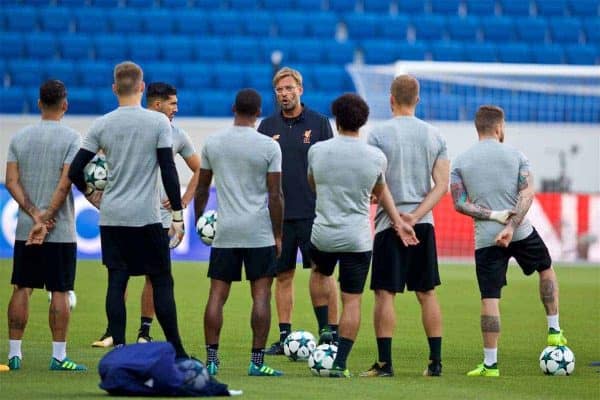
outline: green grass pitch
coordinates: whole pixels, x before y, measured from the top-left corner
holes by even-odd
[[[590,362],[600,360],[600,268],[585,266],[556,266],[560,284],[561,325],[576,356],[575,374],[569,377],[549,377],[542,374],[538,365],[538,357],[545,344],[546,320],[539,300],[537,276],[525,278],[516,267],[511,267],[502,302],[502,334],[499,352],[499,365],[502,375],[499,379],[467,378],[464,373],[482,360],[482,347],[479,329],[479,298],[473,265],[441,265],[442,284],[438,291],[444,318],[443,357],[443,378],[422,378],[428,353],[420,319],[420,312],[413,293],[397,295],[396,304],[398,323],[392,343],[396,376],[390,379],[358,378],[357,374],[371,365],[376,355],[372,318],[373,293],[366,289],[363,301],[363,318],[359,335],[349,359],[349,369],[355,376],[346,380],[312,377],[305,362],[292,362],[283,357],[267,357],[268,364],[285,372],[282,378],[253,378],[246,375],[249,357],[251,335],[249,325],[250,301],[249,288],[246,283],[235,283],[226,307],[220,348],[221,368],[218,378],[234,389],[243,389],[243,399],[316,399],[320,398],[369,399],[401,398],[414,399],[600,399],[600,367],[589,367]],[[68,353],[73,360],[87,364],[90,369],[87,373],[49,372],[48,367],[51,351],[51,340],[47,320],[48,301],[44,291],[35,291],[31,302],[30,317],[23,343],[23,370],[0,374],[0,399],[106,398],[98,386],[97,362],[107,350],[91,348],[90,343],[99,337],[105,327],[104,303],[106,272],[98,261],[79,261],[76,288],[78,304],[71,317]],[[174,263],[174,274],[180,329],[187,350],[201,359],[205,358],[203,338],[202,315],[207,296],[206,263]],[[298,270],[296,285],[296,305],[293,328],[316,332],[316,324],[307,291],[308,271]],[[11,260],[0,260],[0,322],[0,360],[4,360],[7,353],[6,307],[12,290],[10,284]],[[139,300],[143,278],[133,278],[130,282],[128,305],[128,339],[133,342],[139,323]],[[278,336],[274,303],[269,344]],[[164,337],[156,321],[152,328],[152,335],[159,340]]]

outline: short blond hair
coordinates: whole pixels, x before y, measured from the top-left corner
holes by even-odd
[[[391,94],[398,105],[409,106],[413,106],[417,104],[420,89],[418,80],[414,77],[410,75],[400,75],[394,79],[391,85]]]
[[[277,72],[274,76],[272,81],[273,87],[275,87],[279,81],[286,77],[292,77],[296,82],[299,86],[302,86],[302,80],[303,82],[302,76],[299,71],[296,70],[288,67],[284,67],[277,71]]]
[[[118,95],[130,95],[135,93],[138,86],[143,80],[143,69],[138,65],[130,61],[126,61],[116,65],[114,69],[114,80],[116,91]]]
[[[483,105],[479,107],[476,113],[475,119],[475,123],[476,129],[478,133],[483,134],[490,133],[494,131],[496,127],[504,121],[505,116],[504,112],[502,108],[494,105]]]

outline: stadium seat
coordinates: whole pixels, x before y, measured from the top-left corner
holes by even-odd
[[[57,52],[57,45],[55,36],[52,34],[37,32],[36,32],[25,35],[25,53],[29,58],[40,59],[53,59]]]
[[[339,13],[345,13],[354,12],[356,9],[356,0],[328,0],[329,10]]]
[[[268,61],[259,59],[260,55],[259,44],[259,40],[255,38],[243,37],[230,37],[225,39],[226,59],[233,62],[242,64],[256,62],[263,62]]]
[[[259,8],[259,4],[260,4],[259,0],[229,0],[229,9],[245,12],[255,9]]]
[[[192,38],[192,46],[194,51],[194,55],[195,59],[204,62],[221,62],[226,60],[226,53],[225,48],[223,42],[220,38],[210,37],[211,38]]]
[[[160,0],[161,7],[169,9],[178,9],[185,8],[189,6],[189,0]]]
[[[110,87],[97,90],[97,101],[99,113],[104,114],[115,110],[118,106],[117,98],[112,91]]]
[[[363,8],[365,12],[369,12],[384,13],[386,14],[390,12],[391,1],[387,0],[363,0]]]
[[[404,40],[407,38],[408,28],[410,24],[408,16],[399,14],[394,15],[390,15],[382,16],[379,19],[379,25],[377,31],[377,35],[384,38],[391,39],[400,40]]]
[[[69,60],[84,60],[91,57],[93,48],[92,41],[89,35],[80,33],[81,34],[72,34],[60,35],[57,37],[58,45],[58,50],[61,58]]]
[[[439,120],[454,121],[460,119],[461,107],[460,99],[453,95],[446,94],[443,96],[426,96],[419,102],[419,108],[422,108],[424,112],[423,118],[427,120]]]
[[[22,0],[22,4],[29,6],[38,7],[43,7],[48,6],[52,3],[51,2],[50,0]]]
[[[425,12],[425,8],[426,0],[402,0],[397,2],[398,12],[400,13],[411,14],[420,14]]]
[[[517,17],[515,20],[515,25],[517,36],[521,41],[533,44],[536,43],[541,43],[545,42],[547,34],[548,26],[546,19],[542,17]]]
[[[569,0],[569,8],[572,15],[584,17],[596,16],[600,16],[600,1],[596,0]]]
[[[233,116],[232,107],[235,97],[235,91],[231,90],[226,91],[206,91],[199,94],[200,102],[199,106],[200,116],[223,117],[229,117]]]
[[[372,40],[368,40],[362,41],[361,45],[364,61],[367,64],[388,64],[397,61],[400,57],[400,49],[398,46],[398,42],[393,40],[387,40],[376,39]]]
[[[141,14],[142,26],[143,31],[147,33],[166,34],[174,33],[175,29],[174,14],[171,10],[164,8],[155,9],[142,10]]]
[[[31,86],[38,87],[44,78],[40,76],[40,62],[36,60],[20,59],[8,60],[8,68],[10,79],[10,86],[33,87]]]
[[[313,70],[313,75],[319,78],[316,81],[316,89],[325,92],[335,92],[340,93],[354,91],[354,88],[349,75],[343,66],[331,65],[317,65]]]
[[[329,117],[332,117],[331,110],[331,103],[341,94],[338,92],[325,92],[309,91],[303,95],[303,101],[308,107]]]
[[[397,43],[399,54],[399,60],[414,60],[421,61],[426,59],[427,51],[428,51],[427,46],[425,42],[415,41],[417,42],[401,42]]]
[[[200,112],[198,94],[197,90],[185,89],[178,90],[177,96],[178,98],[178,109],[177,116],[198,116]]]
[[[311,64],[325,63],[325,50],[323,46],[323,41],[312,39],[298,39],[295,40],[290,53],[290,61],[298,63]]]
[[[414,29],[417,40],[439,40],[443,38],[445,30],[445,17],[440,15],[428,14],[414,16],[411,21]]]
[[[378,15],[374,14],[355,13],[345,15],[343,19],[348,31],[348,37],[355,40],[374,38],[380,21]]]
[[[466,0],[467,15],[490,16],[496,15],[495,14],[496,3],[495,0]]]
[[[61,33],[70,31],[72,16],[70,9],[63,7],[45,7],[38,10],[38,16],[40,23],[40,27],[42,31],[51,32],[59,32]]]
[[[326,61],[331,64],[343,64],[350,63],[354,61],[354,56],[355,48],[354,43],[350,41],[340,42],[333,40],[327,41],[321,41]]]
[[[273,67],[269,64],[249,64],[245,65],[245,69],[247,81],[248,86],[255,89],[259,91],[270,91],[270,94],[272,94],[272,84],[271,80],[274,72]],[[263,111],[264,114],[264,108]]]
[[[512,16],[526,16],[530,15],[531,5],[529,0],[499,0],[500,7],[503,15]]]
[[[269,0],[262,0],[261,2],[264,9],[270,11],[283,11],[281,10],[293,11],[295,8],[295,2],[290,0],[291,1]]]
[[[585,45],[578,44],[574,45],[569,45],[565,46],[565,56],[567,63],[571,64],[588,65],[592,65],[597,64],[600,62],[598,50],[596,46],[592,45]]]
[[[462,42],[454,41],[439,41],[431,43],[431,49],[432,59],[435,61],[454,61],[456,62],[465,60],[464,46],[463,48]]]
[[[44,79],[57,79],[61,81],[66,85],[68,90],[72,87],[78,86],[80,83],[78,74],[76,72],[74,62],[65,60],[53,60],[40,64],[43,71],[41,74]]]
[[[464,46],[465,56],[465,60],[472,62],[497,62],[496,48],[493,43],[487,43],[465,43]]]
[[[583,23],[584,31],[587,43],[596,43],[596,44],[600,43],[600,17],[593,17],[586,19]]]
[[[448,33],[451,39],[468,42],[476,41],[480,27],[480,18],[475,16],[457,17],[459,16],[449,16],[446,21]]]
[[[97,7],[110,9],[118,7],[119,3],[119,0],[91,0],[91,3],[93,7]]]
[[[272,90],[259,91],[261,98],[262,102],[261,107],[261,115],[263,118],[273,114],[275,110],[275,105],[276,103],[275,96]]]
[[[539,16],[564,16],[567,8],[567,0],[536,0],[537,14]]]
[[[498,57],[500,62],[507,63],[531,63],[532,59],[530,51],[530,47],[526,44],[522,43],[504,43],[497,45],[497,51]]]
[[[456,15],[459,13],[460,3],[461,5],[461,0],[431,0],[431,9],[433,13],[451,15],[453,14]]]
[[[565,62],[564,57],[564,51],[562,46],[558,44],[544,44],[540,43],[531,47],[531,51],[532,57],[534,62],[540,64],[561,64]]]
[[[245,73],[242,64],[222,64],[218,63],[213,65],[212,65],[216,88],[235,91],[247,86],[246,83]]]
[[[0,46],[0,59],[5,59],[9,60],[11,59],[20,58],[24,56],[24,41],[22,33],[14,32],[0,32],[0,43],[2,43],[2,46]]]
[[[149,9],[155,6],[155,0],[125,0],[125,3],[126,7],[135,8],[145,9]]]
[[[23,32],[32,32],[36,30],[37,26],[37,15],[36,11],[33,7],[25,6],[14,6],[4,8],[5,21],[6,27],[8,31]]]
[[[69,113],[72,114],[95,115],[100,113],[100,109],[95,91],[88,88],[68,88],[69,109]]]
[[[191,63],[184,63],[180,65],[181,86],[187,89],[201,89],[214,88],[215,84],[213,76],[212,69],[207,64]]]
[[[174,18],[175,30],[177,33],[189,35],[203,35],[209,32],[208,16],[204,11],[196,9],[192,9],[174,13]]]
[[[158,43],[161,50],[162,59],[180,62],[189,62],[193,60],[194,56],[194,52],[192,44],[192,40],[190,37],[182,35],[175,35],[163,36],[161,35],[158,40]]]
[[[139,33],[143,31],[141,15],[141,11],[137,9],[123,8],[115,8],[108,11],[107,17],[109,21],[111,32],[120,34],[131,33]]]
[[[86,62],[77,63],[75,67],[79,77],[82,86],[93,88],[110,88],[113,81],[113,71],[114,65],[112,62],[98,61],[84,61]]]
[[[242,25],[242,29],[246,35],[257,37],[269,37],[272,32],[274,18],[272,14],[268,12],[260,10],[262,11],[252,11],[244,12],[244,17],[241,21]]]
[[[292,38],[302,38],[308,35],[310,21],[312,17],[309,13],[286,11],[274,12],[273,19],[275,23],[278,36],[285,38],[287,37]]]
[[[195,8],[210,10],[224,9],[226,1],[224,0],[192,0],[193,4]]]
[[[128,48],[127,44],[121,35],[107,34],[95,35],[93,39],[94,43],[95,57],[98,60],[113,62],[119,62],[128,58]]]
[[[579,18],[567,17],[554,17],[550,19],[549,24],[552,41],[558,43],[578,43],[581,35],[581,24]]]
[[[19,87],[0,87],[0,113],[22,113],[25,111],[26,103],[25,91]]]
[[[242,21],[245,17],[243,15],[234,11],[228,11],[216,10],[218,11],[213,11],[208,14],[208,21],[210,28],[210,30],[214,35],[227,37],[232,36],[237,36],[242,34]]]
[[[545,122],[565,122],[565,111],[566,107],[565,100],[565,96],[545,94],[534,98],[530,98],[529,117],[528,119],[532,121]]]
[[[78,7],[85,7],[88,1],[84,0],[57,0],[57,5],[64,7],[68,7],[70,9]]]
[[[175,62],[153,62],[145,63],[142,65],[144,73],[144,79],[147,85],[152,82],[164,82],[173,85],[177,88],[181,85],[180,61]]]
[[[263,62],[270,62],[273,51],[278,51],[282,53],[282,64],[286,64],[290,62],[292,45],[289,40],[285,39],[265,39],[260,43],[261,53],[261,60],[266,60]]]
[[[146,62],[156,61],[160,60],[160,48],[157,37],[153,35],[136,35],[126,38],[126,39],[129,57],[135,62],[139,64]]]
[[[486,19],[485,21],[481,26],[485,42],[486,41],[497,42],[501,43],[513,41],[515,37],[514,20],[515,19],[507,17],[491,17]]]
[[[295,0],[295,8],[299,10],[309,10],[317,12],[318,11],[323,11],[325,2],[322,0]]]
[[[91,34],[96,34],[109,33],[110,31],[109,23],[107,13],[104,9],[91,7],[84,8],[79,8],[74,10],[73,12],[76,25],[76,31]]]
[[[316,12],[310,14],[309,29],[309,33],[316,38],[334,38],[336,34],[338,20],[337,16],[333,13],[329,12]]]

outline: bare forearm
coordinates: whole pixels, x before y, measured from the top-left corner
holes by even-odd
[[[448,191],[447,185],[438,185],[436,184],[419,205],[411,212],[415,217],[417,221],[419,221],[437,205],[442,198]]]
[[[182,199],[184,207],[188,207],[186,206],[189,205],[191,201],[194,197],[198,183],[199,169],[198,171],[194,173],[188,184],[185,192],[182,197]]]
[[[517,228],[521,223],[525,217],[533,201],[533,192],[521,192],[517,201],[517,204],[514,211],[516,212],[509,218],[509,223],[513,228]]]
[[[6,188],[22,210],[35,220],[35,214],[39,211],[35,205],[31,201],[19,182],[17,181],[6,181]]]
[[[45,211],[43,218],[44,222],[45,222],[53,218],[60,208],[61,208],[70,192],[71,188],[71,182],[68,177],[69,165],[64,165],[63,170],[59,183],[52,196],[48,207]]]
[[[195,191],[194,204],[194,208],[196,220],[201,217],[207,204],[210,192],[210,186],[198,185]]]
[[[283,195],[281,191],[277,193],[269,193],[269,198],[268,205],[269,211],[273,232],[274,238],[281,238],[282,236],[283,215],[284,205]]]
[[[392,196],[387,186],[388,185],[383,185],[383,189],[379,190],[375,194],[379,199],[379,203],[387,214],[392,222],[396,225],[400,223],[400,219],[399,214],[397,210]]]

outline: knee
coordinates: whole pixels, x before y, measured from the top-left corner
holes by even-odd
[[[435,292],[434,290],[428,290],[430,291],[422,292],[416,292],[416,296],[420,304],[428,303],[428,302],[432,301],[436,301],[436,297]]]
[[[276,278],[277,284],[280,286],[291,286],[293,281],[294,274],[294,270],[293,269],[291,270],[285,271],[278,274]]]

